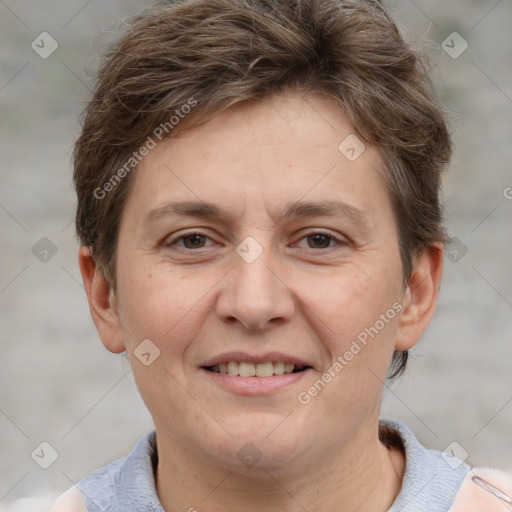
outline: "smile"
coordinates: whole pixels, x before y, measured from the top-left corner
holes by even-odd
[[[229,361],[204,368],[212,372],[233,376],[266,378],[278,375],[289,374],[301,372],[309,368],[308,366],[299,366],[291,363],[279,362],[270,362],[256,363],[241,361]]]

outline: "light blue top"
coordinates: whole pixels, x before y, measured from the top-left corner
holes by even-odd
[[[78,484],[89,512],[165,512],[156,494],[151,457],[151,447],[155,437],[154,431],[141,438],[127,457],[117,460],[85,477]],[[472,468],[466,464],[453,458],[448,458],[440,452],[427,449],[421,445],[409,428],[399,422],[381,421],[391,427],[400,435],[405,448],[406,466],[402,488],[389,512],[448,512],[465,476]]]

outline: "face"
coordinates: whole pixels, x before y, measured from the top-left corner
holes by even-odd
[[[396,224],[381,174],[383,165],[376,149],[368,146],[355,161],[350,148],[340,151],[339,144],[355,131],[338,108],[321,97],[296,96],[276,96],[263,102],[238,104],[204,124],[156,146],[134,172],[132,187],[123,212],[117,250],[117,287],[109,329],[97,322],[104,344],[115,353],[127,349],[139,390],[154,419],[158,435],[196,455],[226,467],[242,466],[244,449],[263,455],[259,467],[276,468],[327,456],[333,448],[375,432],[383,386],[394,348],[406,349],[417,340],[417,331],[407,330],[404,324],[412,303],[410,291],[403,283]]]

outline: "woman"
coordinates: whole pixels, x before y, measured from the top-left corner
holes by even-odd
[[[422,61],[404,41],[378,1],[286,0],[187,0],[167,5],[138,18],[106,57],[75,148],[74,177],[78,200],[76,226],[81,245],[79,261],[91,313],[104,346],[113,353],[128,353],[139,391],[153,417],[156,429],[140,440],[130,455],[87,476],[57,502],[54,510],[91,511],[253,511],[397,511],[503,510],[512,488],[506,476],[483,473],[460,461],[422,447],[405,424],[378,420],[384,382],[404,372],[408,351],[418,340],[434,314],[442,272],[443,245],[447,239],[442,223],[439,196],[441,175],[451,156],[451,142],[443,113],[434,98]]]

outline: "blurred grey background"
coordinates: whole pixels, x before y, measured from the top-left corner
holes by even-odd
[[[60,493],[94,469],[128,452],[141,435],[153,427],[137,391],[127,361],[108,353],[100,343],[91,320],[78,269],[73,220],[75,200],[71,180],[70,152],[78,130],[78,116],[91,90],[83,67],[92,54],[91,41],[107,26],[150,5],[148,1],[48,0],[44,4],[19,0],[0,0],[0,224],[1,228],[0,289],[0,505],[25,496]],[[454,123],[457,150],[445,186],[446,222],[457,243],[448,248],[444,280],[437,315],[413,353],[406,376],[386,390],[382,416],[406,422],[427,446],[441,450],[451,446],[456,454],[474,464],[512,469],[512,83],[512,2],[508,0],[385,0],[408,40],[424,48],[431,58],[431,72]]]

